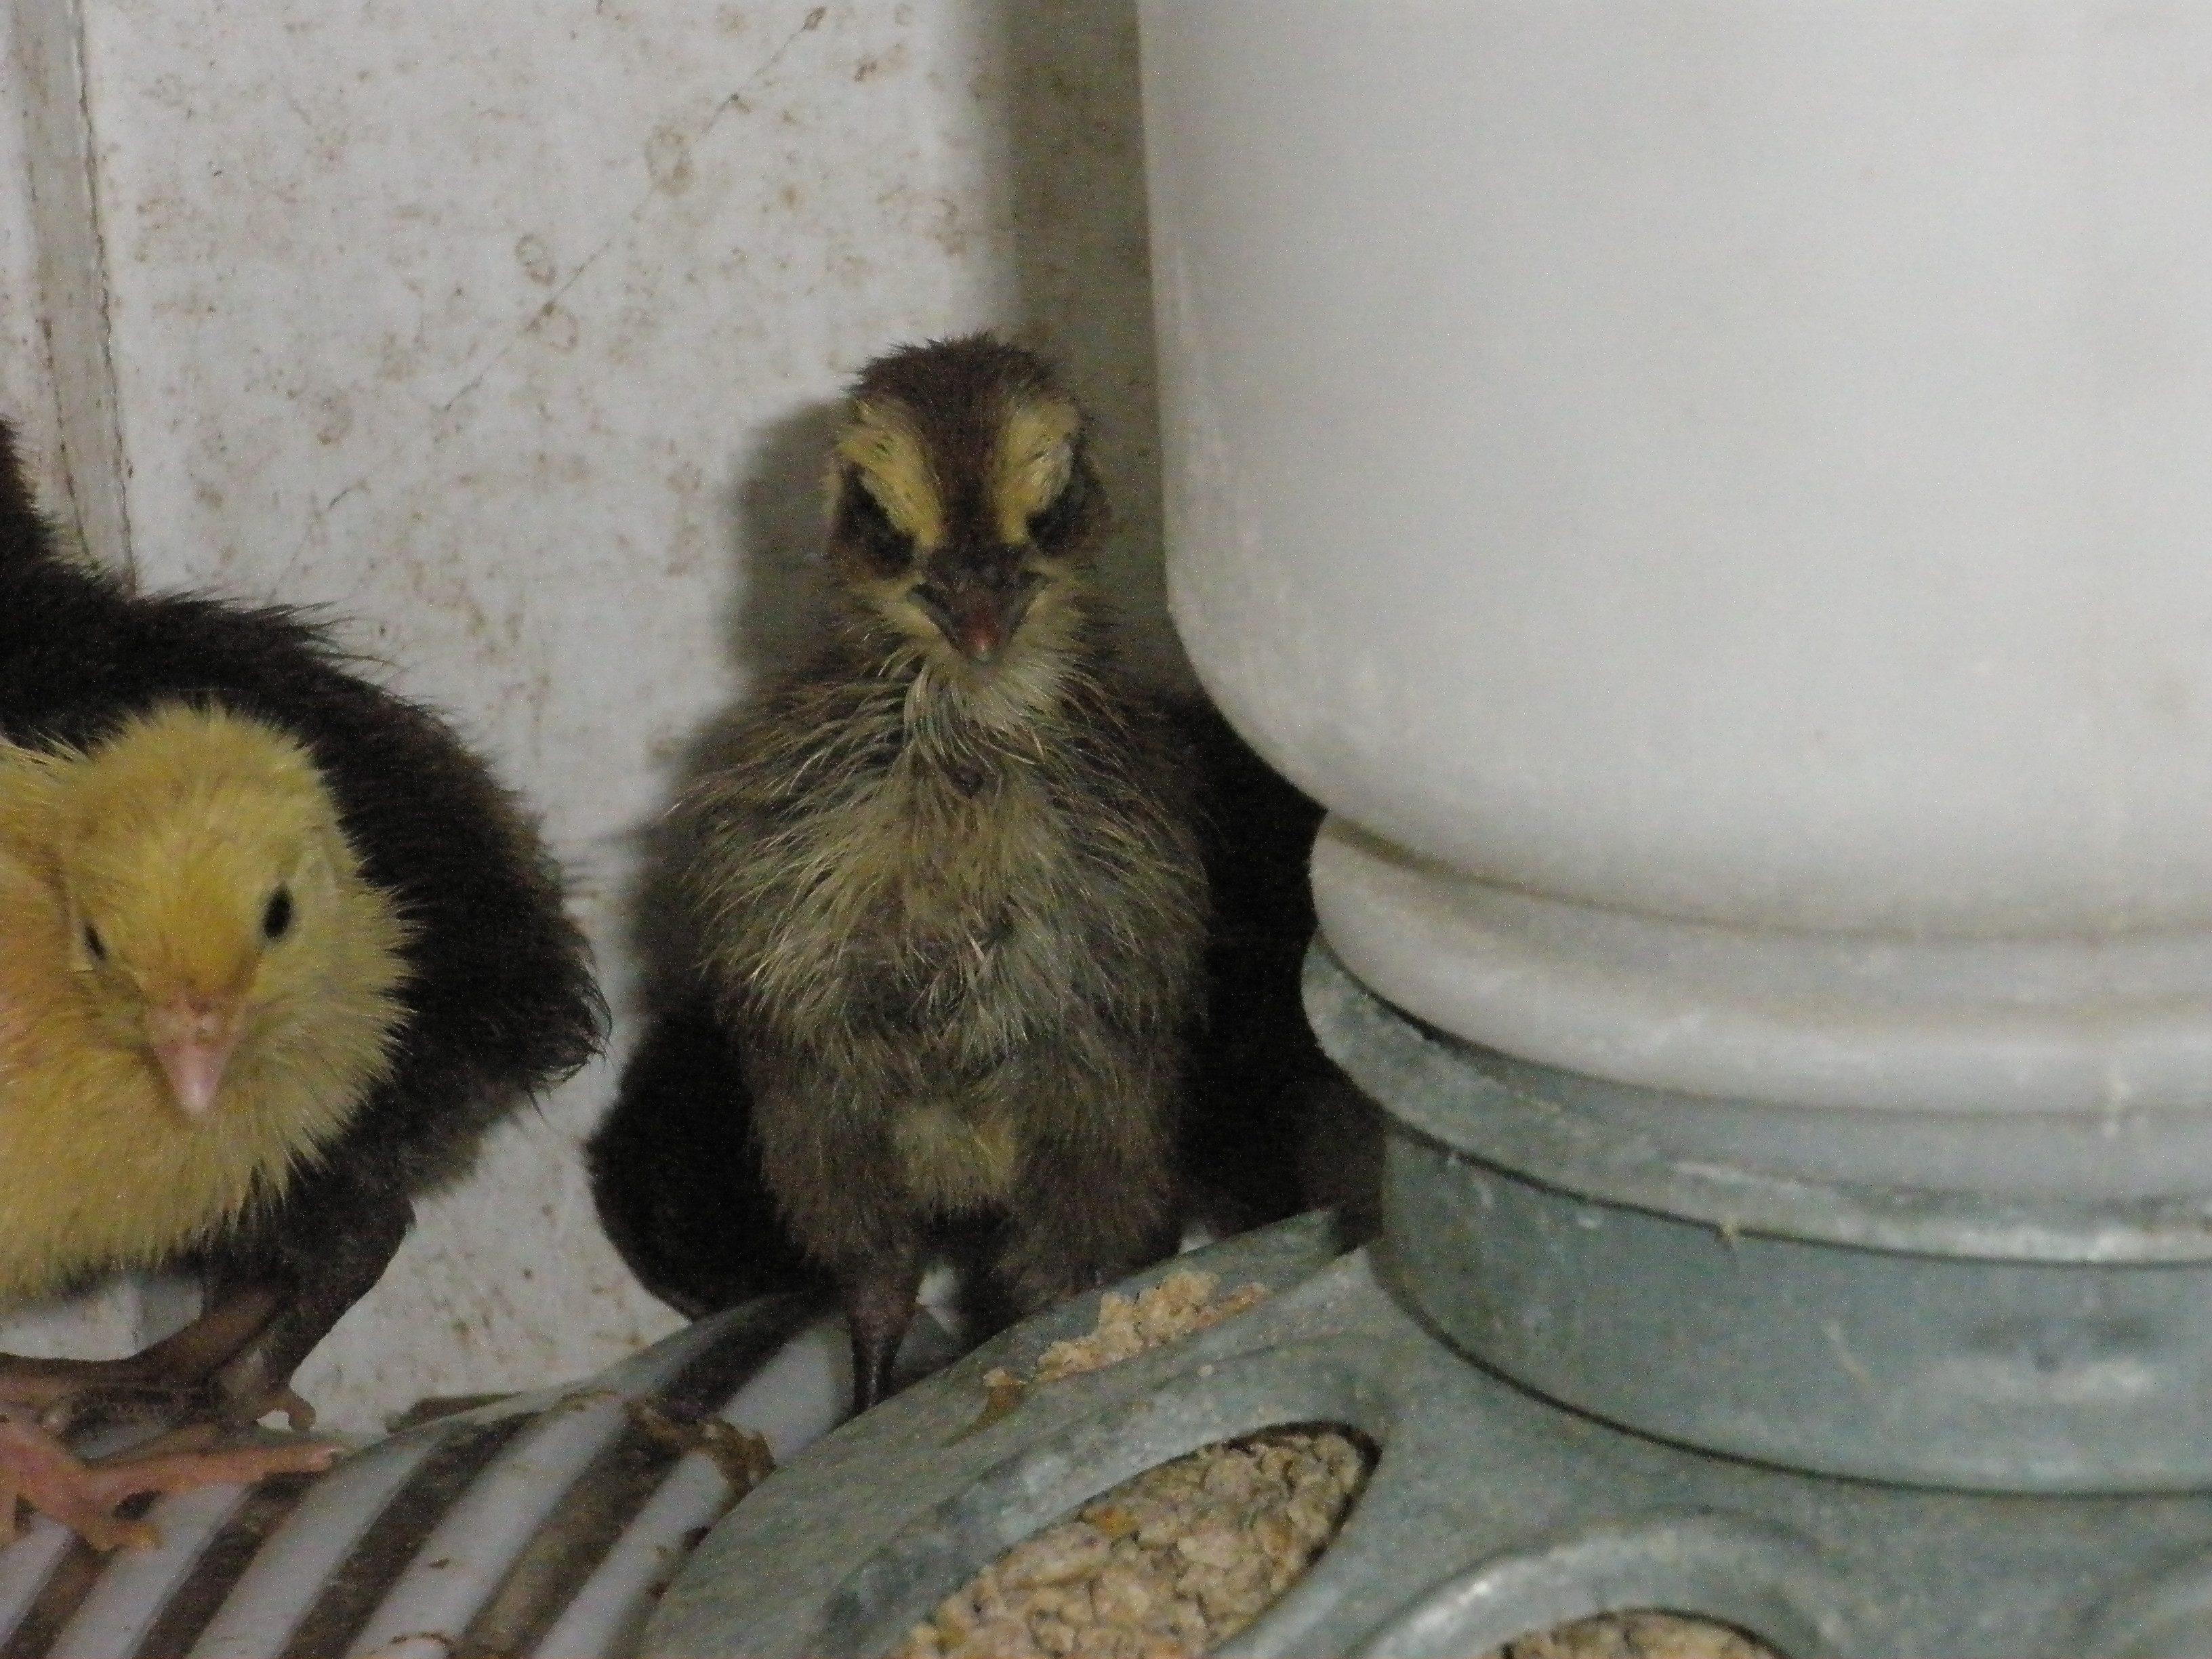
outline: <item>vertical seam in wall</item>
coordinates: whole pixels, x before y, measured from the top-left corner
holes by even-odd
[[[56,399],[62,463],[77,531],[94,561],[127,576],[134,574],[118,381],[112,357],[108,257],[100,204],[82,0],[15,0],[16,44],[27,80],[27,159],[41,316]]]

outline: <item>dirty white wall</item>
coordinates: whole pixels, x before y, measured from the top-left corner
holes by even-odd
[[[0,400],[23,422],[42,483],[103,556],[129,558],[143,584],[331,605],[397,687],[444,708],[541,807],[621,1018],[617,1054],[635,1034],[630,907],[641,833],[669,799],[687,743],[781,652],[808,582],[827,408],[843,380],[887,343],[994,325],[1057,352],[1101,419],[1121,522],[1110,560],[1152,665],[1175,672],[1158,591],[1152,395],[1131,0],[83,0],[82,107],[64,78],[76,0],[15,0],[0,164]],[[593,1370],[677,1322],[635,1287],[598,1235],[577,1152],[611,1094],[612,1067],[597,1067],[500,1135],[473,1184],[431,1205],[393,1271],[304,1370],[300,1386],[336,1425],[363,1430],[421,1395],[520,1388]],[[72,265],[67,129],[82,117],[98,234]]]

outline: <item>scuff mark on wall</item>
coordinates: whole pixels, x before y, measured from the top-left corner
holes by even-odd
[[[690,182],[691,149],[730,112],[745,111],[744,95],[776,70],[799,40],[819,28],[830,9],[817,5],[738,88],[715,105],[693,132],[674,126],[659,128],[645,149],[651,187],[637,198],[622,222],[604,236],[556,287],[552,300],[493,349],[477,370],[433,411],[441,424],[483,384],[485,379],[542,320],[559,313],[559,301],[629,234],[658,192],[678,193]],[[325,502],[316,517],[326,518],[353,494],[367,487],[399,453],[397,447]],[[549,336],[558,348],[564,331],[556,328]]]
[[[534,234],[527,234],[517,240],[514,250],[516,260],[530,281],[540,286],[550,286],[558,277],[558,267],[544,239]]]

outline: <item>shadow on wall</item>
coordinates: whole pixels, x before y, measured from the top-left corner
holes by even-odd
[[[1115,525],[1100,561],[1106,586],[1121,607],[1127,657],[1142,673],[1179,691],[1196,689],[1168,618],[1162,565],[1158,427],[1135,0],[1003,0],[996,17],[1006,77],[1004,99],[1006,176],[1000,190],[1012,221],[1014,289],[1021,319],[1013,334],[1061,364],[1066,383],[1092,411],[1098,434],[1097,458],[1114,507]]]
[[[824,534],[823,479],[841,409],[834,402],[805,407],[764,429],[740,465],[738,477],[724,498],[727,544],[742,575],[721,631],[732,661],[745,666],[748,696],[796,665],[818,637],[829,594],[822,551]],[[687,921],[675,874],[688,863],[690,828],[683,805],[696,781],[723,769],[744,703],[741,702],[712,719],[690,740],[678,763],[676,795],[647,831],[629,905],[631,951],[639,966],[642,1002],[648,1012],[664,1010],[689,994],[698,943]]]
[[[700,943],[681,890],[680,872],[690,864],[696,828],[686,805],[697,781],[726,769],[750,697],[799,665],[819,638],[828,602],[823,483],[842,404],[828,402],[804,407],[764,428],[738,465],[737,479],[724,496],[726,544],[741,574],[720,636],[748,680],[737,703],[704,723],[678,759],[673,798],[646,834],[628,907],[630,953],[638,965],[641,1038],[625,1063],[617,1097],[586,1148],[595,1206],[607,1236],[641,1284],[690,1318],[787,1289],[819,1286],[777,1219],[754,1144],[738,1060],[713,1016],[696,973]]]
[[[712,1015],[695,971],[700,945],[681,891],[680,872],[689,865],[696,830],[686,806],[695,784],[725,768],[747,703],[742,699],[696,732],[678,762],[675,797],[647,832],[629,905],[631,952],[639,967],[643,1035],[625,1064],[617,1097],[586,1149],[595,1205],[609,1239],[647,1290],[690,1318],[759,1296],[813,1285],[814,1278],[777,1221],[753,1142],[738,1058]],[[818,636],[826,601],[823,481],[841,407],[830,402],[804,408],[767,428],[741,463],[738,481],[726,496],[727,543],[743,575],[721,633],[732,660],[749,672],[748,696],[798,665]]]
[[[799,410],[765,428],[740,464],[738,477],[725,501],[730,545],[741,551],[741,578],[724,630],[734,662],[744,665],[757,687],[794,667],[819,635],[828,594],[823,550],[827,526],[824,482],[841,410],[837,403],[824,403]]]

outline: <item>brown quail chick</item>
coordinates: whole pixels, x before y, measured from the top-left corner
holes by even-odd
[[[1200,1011],[1206,896],[1179,748],[1164,716],[1115,664],[1090,564],[1106,507],[1085,451],[1085,417],[1036,355],[980,336],[893,351],[861,373],[835,449],[828,555],[842,604],[817,655],[764,698],[698,796],[700,848],[690,874],[714,1005],[741,1060],[766,1183],[795,1239],[836,1281],[852,1330],[858,1408],[885,1395],[935,1223],[981,1213],[1002,1218],[996,1275],[1017,1310],[1030,1312],[1127,1271],[1171,1243],[1176,1177],[1173,1149],[1188,1033]]]

